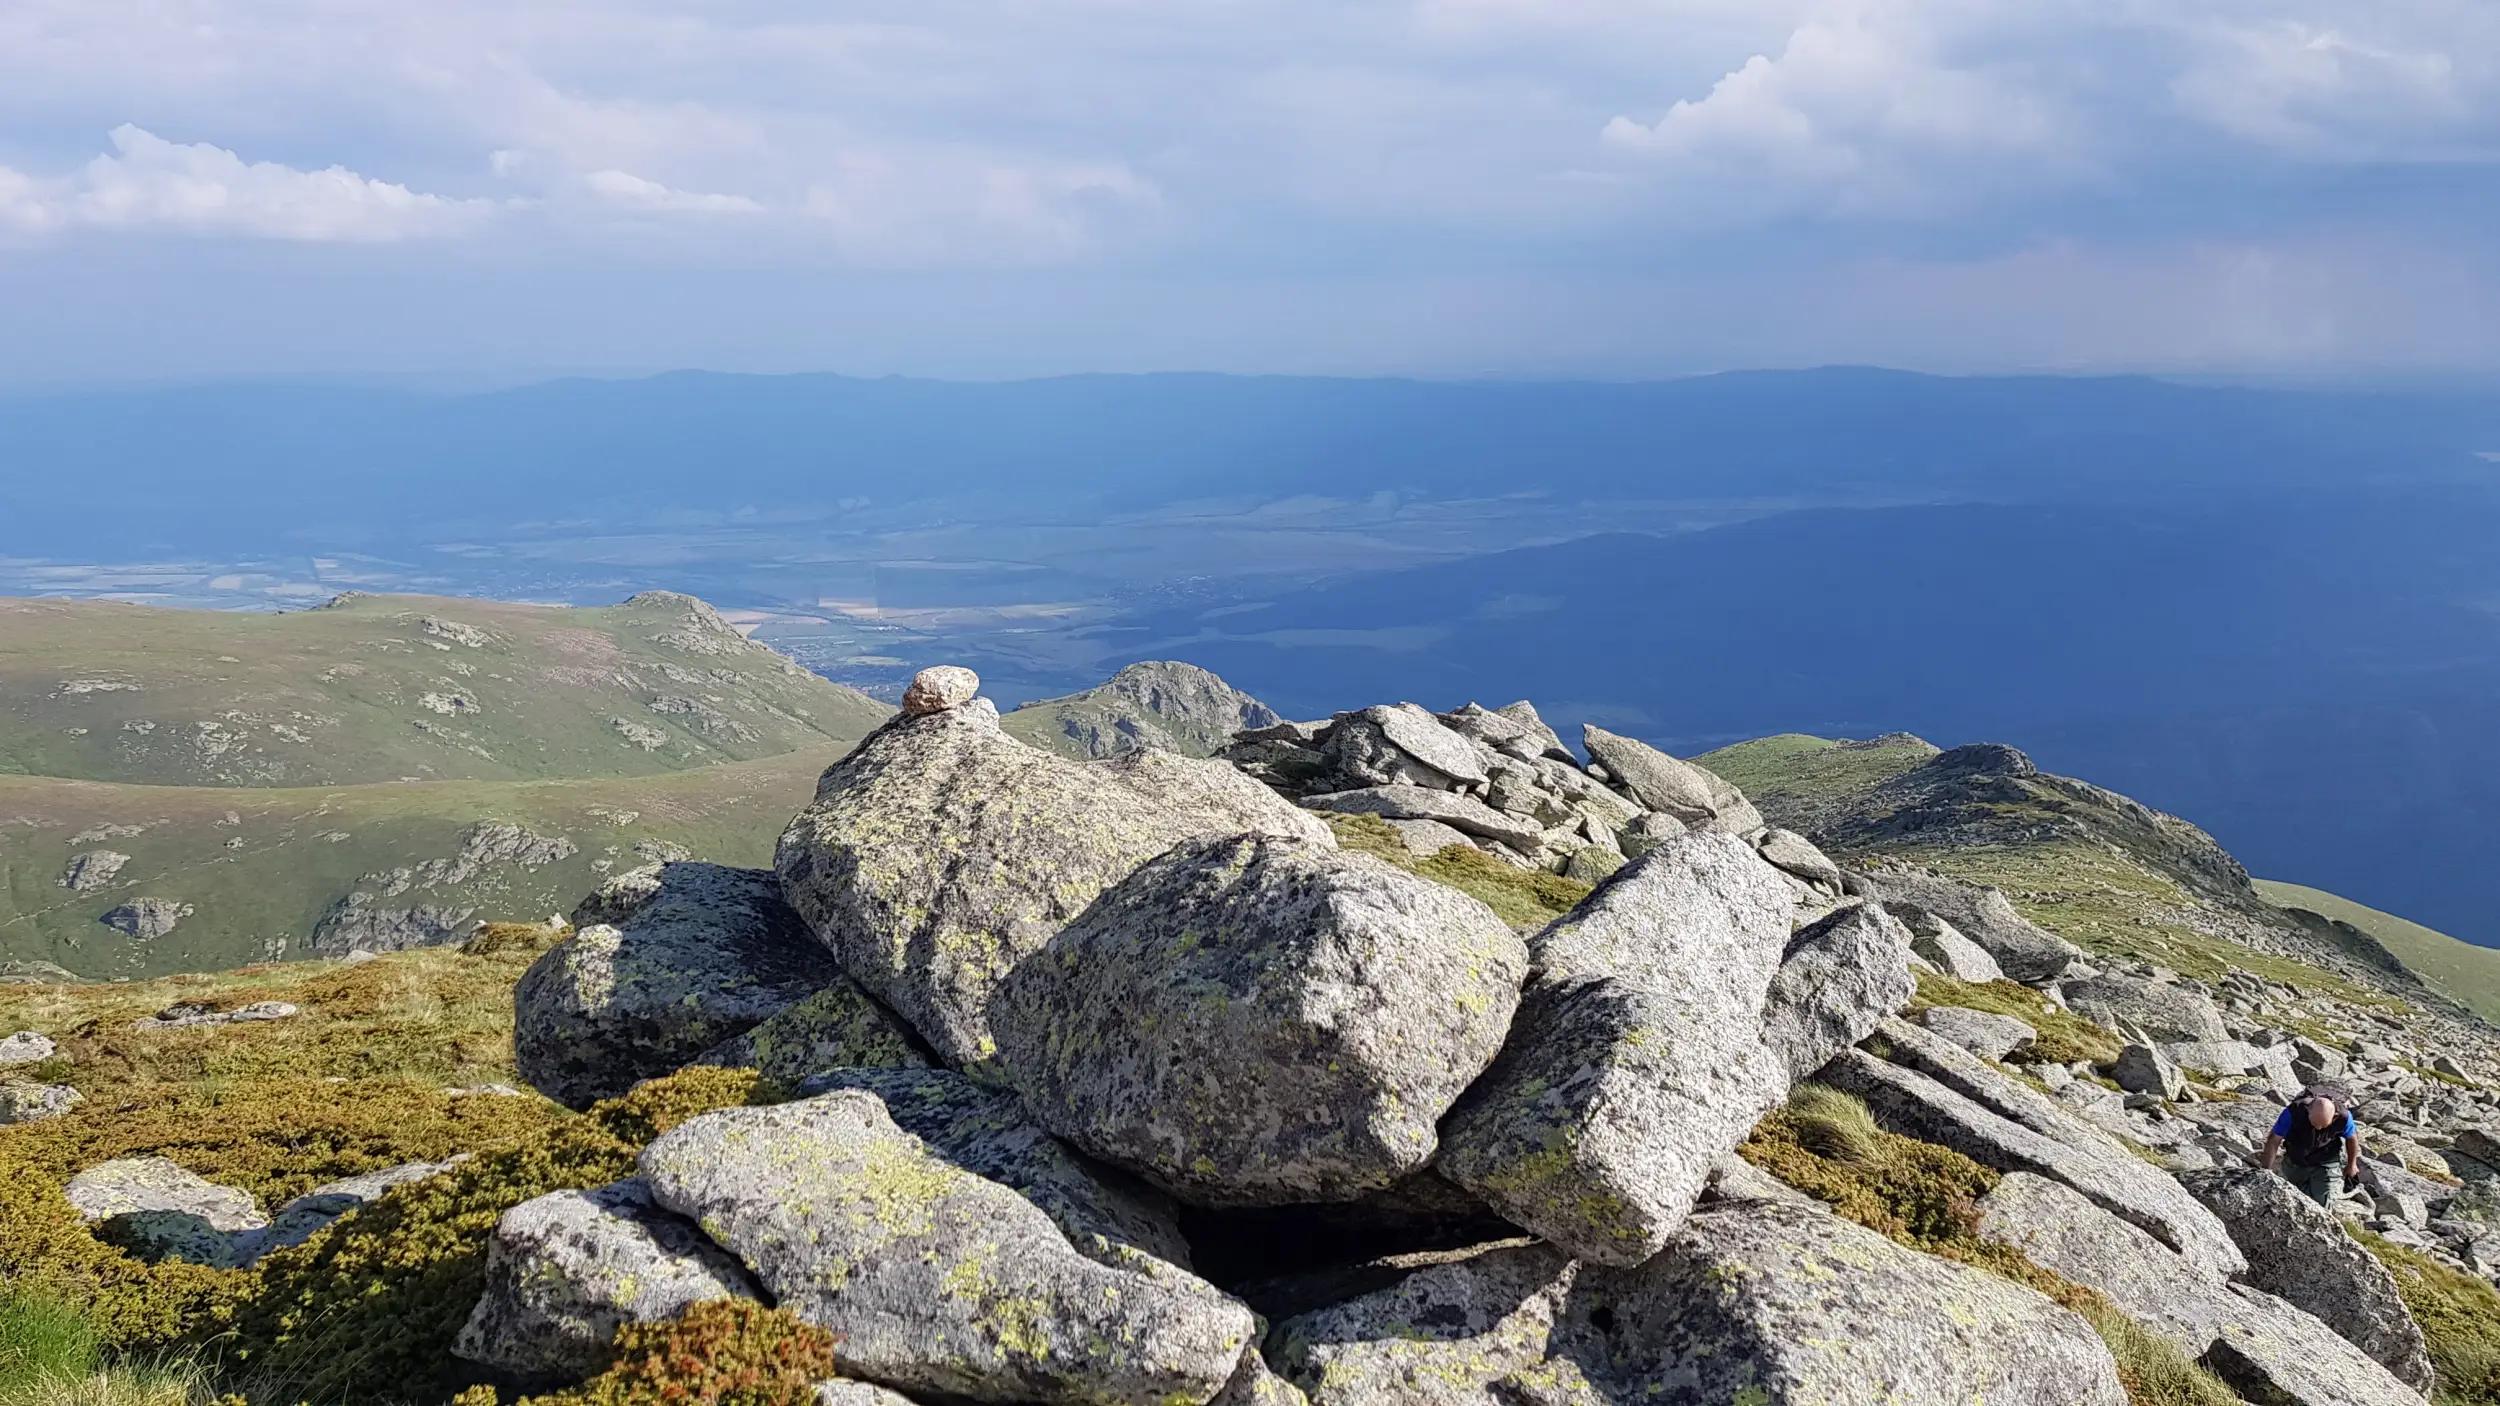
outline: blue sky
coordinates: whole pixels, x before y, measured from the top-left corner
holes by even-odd
[[[0,22],[0,382],[20,384],[244,374],[367,373],[502,377],[691,366],[984,376],[1132,369],[1639,376],[1736,366],[1861,361],[1947,370],[2147,370],[2330,376],[2500,373],[2500,6],[2478,0],[1029,0],[1012,3],[570,3],[554,0],[6,0]]]

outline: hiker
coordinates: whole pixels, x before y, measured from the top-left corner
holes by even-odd
[[[2358,1182],[2360,1145],[2350,1097],[2332,1086],[2311,1086],[2283,1108],[2264,1144],[2260,1163],[2268,1171],[2276,1170],[2286,1148],[2291,1154],[2286,1177],[2314,1200],[2331,1208],[2349,1185]]]

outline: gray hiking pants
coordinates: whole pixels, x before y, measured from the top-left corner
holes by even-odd
[[[2284,1170],[2287,1177],[2305,1194],[2322,1205],[2332,1207],[2341,1197],[2345,1188],[2343,1169],[2339,1162],[2320,1166],[2305,1166],[2297,1164],[2285,1164]]]

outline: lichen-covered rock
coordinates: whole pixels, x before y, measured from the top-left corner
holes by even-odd
[[[1185,843],[1124,879],[1003,983],[990,1011],[1001,1063],[1041,1123],[1094,1154],[1135,1170],[1187,1200],[1217,1206],[1350,1200],[1420,1169],[1434,1153],[1438,1119],[1501,1047],[1526,969],[1526,948],[1480,901],[1371,858],[1296,841],[1249,835]]]
[[[1921,910],[1951,925],[1958,933],[1984,949],[2010,980],[2037,985],[2058,979],[2084,957],[2080,949],[2020,915],[2000,889],[1971,885],[1926,870],[1898,864],[1878,864],[1852,876],[1852,889],[1880,899],[1916,931],[1921,921],[1911,910]]]
[[[0,1039],[0,1066],[32,1063],[53,1057],[56,1049],[54,1042],[42,1034],[32,1031],[20,1031]]]
[[[2159,1042],[2227,1041],[2230,1036],[2219,1009],[2209,996],[2187,987],[2113,972],[2063,984],[2061,990],[2070,1009],[2113,1030],[2148,1036]]]
[[[2216,1338],[2202,1360],[2211,1371],[2246,1400],[2290,1406],[2423,1406],[2423,1396],[2305,1311],[2250,1286],[2234,1284],[2216,1302]]]
[[[526,1202],[503,1213],[488,1244],[483,1295],[454,1343],[454,1354],[506,1378],[529,1382],[576,1381],[600,1369],[618,1327],[630,1322],[654,1322],[674,1317],[692,1303],[722,1298],[759,1298],[758,1288],[742,1266],[685,1220],[656,1207],[642,1183],[630,1179],[593,1190],[556,1192]]]
[[[1877,904],[1855,902],[1828,915],[1792,938],[1766,995],[1762,1026],[1762,1040],[1779,1056],[1791,1079],[1802,1079],[1872,1032],[1879,1022],[1908,1003],[1917,989],[1909,965],[1909,933]]]
[[[2089,1325],[2026,1287],[1907,1250],[1814,1206],[1785,1201],[1734,1201],[1695,1212],[1652,1260],[1626,1269],[1580,1265],[1548,1246],[1519,1242],[1417,1269],[1383,1290],[1288,1320],[1275,1334],[1281,1367],[1320,1406],[1508,1406],[1521,1402],[1598,1406],[1653,1401],[1772,1406],[1883,1406],[1977,1402],[1995,1406],[2125,1406],[2114,1363]]]
[[[994,1052],[986,1011],[997,982],[1095,899],[1141,864],[1183,840],[1252,830],[1334,844],[1323,822],[1221,764],[1149,752],[1110,763],[1078,764],[1015,740],[1000,730],[994,709],[977,702],[940,713],[890,721],[824,774],[814,801],[782,835],[775,860],[787,899],[849,974],[903,1020],[950,1066],[982,1068]]]
[[[1653,1254],[1691,1206],[1711,1170],[1788,1091],[1787,1064],[1763,1041],[1763,1004],[1789,939],[1791,896],[1786,883],[1739,838],[1699,832],[1665,842],[1628,866],[1530,943],[1534,975],[1502,1055],[1445,1122],[1441,1170],[1511,1220],[1578,1255],[1604,1263],[1635,1263]]]
[[[2423,1334],[2400,1297],[2394,1276],[2377,1257],[2346,1234],[2337,1215],[2310,1200],[2279,1175],[2250,1167],[2231,1167],[2191,1173],[2182,1179],[2187,1188],[2215,1212],[2248,1259],[2246,1282],[2315,1316],[2412,1387],[2427,1392],[2434,1377]]]
[[[1885,1129],[1950,1148],[2002,1172],[2026,1171],[2063,1182],[2122,1218],[2148,1231],[2201,1268],[2220,1276],[2241,1272],[2247,1263],[2218,1220],[2169,1176],[2036,1090],[1918,1026],[1894,1018],[1877,1029],[1890,1058],[1880,1060],[1860,1049],[1842,1053],[1817,1078],[1863,1099]]]
[[[1620,788],[1650,810],[1664,812],[1689,826],[1742,834],[1762,828],[1762,817],[1736,787],[1706,769],[1671,756],[1647,744],[1588,724],[1583,727],[1583,742],[1592,760],[1601,766]]]
[[[0,1126],[34,1123],[65,1115],[83,1101],[83,1096],[71,1085],[16,1082],[0,1082]]]
[[[535,961],[515,988],[515,1052],[522,1075],[547,1096],[578,1109],[676,1069],[843,977],[780,898],[772,873],[682,861],[650,866],[612,879],[586,899],[575,914],[576,932]]]
[[[1918,1013],[1918,1023],[1928,1030],[1983,1059],[1999,1061],[2037,1042],[2037,1032],[2030,1024],[2010,1016],[1950,1005],[1930,1007]]]
[[[2121,1219],[2064,1183],[2025,1172],[2010,1172],[1977,1203],[1979,1234],[2019,1250],[2035,1263],[2070,1280],[2099,1291],[2139,1323],[2160,1334],[2192,1358],[2202,1356],[2219,1332],[2215,1300],[2226,1282],[2218,1275],[2193,1265],[2144,1230]]]
[[[75,1174],[64,1186],[66,1198],[82,1219],[93,1226],[97,1236],[147,1261],[181,1260],[225,1269],[244,1264],[267,1223],[251,1193],[211,1182],[168,1159],[152,1156],[114,1159]]]
[[[1122,1406],[1201,1406],[1235,1375],[1256,1325],[1248,1309],[1175,1268],[1140,1273],[1105,1266],[1077,1252],[1047,1215],[1009,1189],[957,1167],[896,1126],[877,1096],[843,1090],[792,1104],[721,1111],[695,1118],[662,1136],[641,1153],[640,1172],[660,1206],[689,1218],[747,1265],[778,1305],[836,1334],[836,1366],[845,1374],[901,1389],[987,1402],[1080,1402]]]
[[[900,1394],[872,1384],[848,1381],[838,1381],[818,1384],[813,1406],[915,1406],[911,1399]]]
[[[691,1063],[727,1068],[751,1068],[785,1085],[796,1085],[809,1076],[836,1069],[920,1068],[928,1064],[911,1037],[893,1017],[849,979],[840,979],[697,1057]]]
[[[1321,754],[1343,783],[1359,786],[1409,784],[1431,789],[1452,790],[1480,786],[1487,780],[1484,758],[1470,741],[1415,704],[1372,707],[1335,718],[1321,742]]]
[[[1042,1129],[1015,1095],[980,1084],[963,1075],[933,1069],[845,1069],[819,1074],[799,1087],[805,1097],[846,1089],[875,1094],[898,1127],[920,1139],[928,1152],[956,1166],[1013,1190],[1048,1215],[1081,1254],[1116,1267],[1138,1267],[1138,1252],[1186,1269],[1190,1264],[1190,1247],[1178,1228],[1176,1208],[1163,1194],[1118,1172],[1086,1162]]]

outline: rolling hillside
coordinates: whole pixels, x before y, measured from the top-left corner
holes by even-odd
[[[832,739],[806,751],[658,776],[516,783],[452,782],[320,788],[174,788],[0,776],[0,965],[47,962],[90,980],[150,976],[353,950],[393,950],[457,940],[480,919],[535,918],[566,911],[606,875],[664,858],[692,856],[730,864],[767,865],[775,838],[846,743]]]
[[[295,957],[429,946],[461,938],[480,919],[564,912],[605,875],[671,856],[760,865],[820,771],[891,711],[754,644],[694,597],[650,592],[611,608],[571,609],[417,597],[347,597],[322,609],[278,615],[163,610],[110,603],[0,601],[0,973],[121,980]]]
[[[514,780],[645,775],[819,748],[856,739],[890,710],[862,694],[819,678],[740,634],[708,606],[689,596],[654,591],[613,607],[582,609],[404,596],[346,596],[321,609],[278,614],[167,610],[109,602],[0,600],[0,773],[174,786],[306,786],[413,780]]]
[[[2279,906],[2306,910],[2365,931],[2446,994],[2486,1018],[2500,1022],[2500,951],[2471,944],[2430,928],[2321,890],[2291,883],[2260,880],[2255,883],[2260,894]]]

